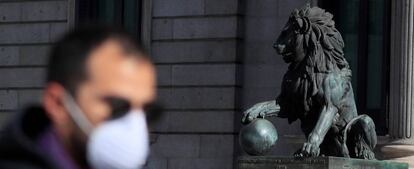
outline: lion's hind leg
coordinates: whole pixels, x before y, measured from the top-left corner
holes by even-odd
[[[347,125],[345,131],[345,135],[344,140],[348,149],[349,155],[351,158],[370,159],[375,159],[375,155],[373,151],[376,145],[377,141],[375,129],[375,125],[373,121],[369,116],[365,115],[360,115],[352,120]]]

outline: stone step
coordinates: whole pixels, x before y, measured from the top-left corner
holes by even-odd
[[[241,169],[408,169],[408,163],[402,163],[389,161],[371,160],[353,159],[349,158],[335,157],[326,157],[304,158],[283,157],[271,156],[241,156],[238,160],[238,168]]]

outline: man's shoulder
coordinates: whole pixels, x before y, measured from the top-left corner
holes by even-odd
[[[30,169],[51,168],[50,163],[47,157],[42,155],[39,151],[36,150],[35,145],[27,144],[17,139],[13,136],[12,131],[5,131],[0,137],[0,169]]]
[[[0,169],[29,169],[52,168],[49,161],[46,157],[36,153],[22,149],[22,148],[15,145],[10,144],[8,145],[2,144],[4,145],[0,145]]]
[[[0,169],[24,169],[53,168],[50,161],[47,156],[43,155],[36,143],[36,135],[43,129],[39,128],[40,124],[44,123],[44,117],[41,117],[40,108],[33,108],[24,109],[26,110],[16,114],[2,129],[0,133]]]

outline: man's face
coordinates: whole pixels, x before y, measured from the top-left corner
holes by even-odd
[[[109,97],[117,97],[127,100],[133,108],[142,108],[143,105],[153,100],[155,93],[155,78],[153,66],[149,61],[131,55],[124,52],[118,41],[114,40],[108,40],[102,44],[102,45],[91,52],[86,63],[87,80],[80,84],[77,89],[75,96],[75,99],[86,116],[92,124],[92,125],[97,126],[111,115],[111,108],[106,100]]]
[[[119,41],[115,39],[109,39],[90,52],[84,65],[86,74],[86,78],[77,85],[72,96],[82,111],[76,113],[83,113],[94,128],[98,126],[111,117],[112,109],[108,102],[108,98],[117,98],[128,101],[132,109],[142,109],[144,105],[154,100],[156,89],[155,73],[153,65],[146,59],[135,54],[127,53],[121,45]],[[54,131],[64,147],[79,165],[87,167],[86,158],[86,145],[88,137],[81,129],[70,115],[67,107],[66,91],[62,85],[56,82],[49,82],[45,88],[43,98],[43,106],[47,115],[51,122]]]
[[[109,118],[112,111],[107,99],[108,97],[115,98],[120,98],[129,102],[133,109],[140,109],[146,104],[154,99],[156,85],[153,65],[147,60],[124,52],[118,41],[110,39],[100,45],[90,53],[85,63],[86,75],[86,80],[82,81],[77,87],[73,96],[75,101],[91,124],[96,127]],[[84,154],[87,137],[74,122],[64,104],[65,89],[59,84],[55,82],[51,82],[46,86],[43,101],[43,105],[57,135],[62,142],[65,148],[79,161],[84,161]]]

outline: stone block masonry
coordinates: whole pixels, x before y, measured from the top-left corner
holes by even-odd
[[[50,46],[59,36],[69,28],[68,12],[71,10],[68,4],[69,0],[41,0],[9,1],[5,0],[0,2],[0,74],[2,78],[0,82],[0,125],[14,113],[25,106],[26,104],[39,102],[41,98],[41,90],[44,84],[45,78],[45,67]]]
[[[166,111],[160,121],[152,126],[153,145],[151,157],[145,169],[233,169],[235,139],[237,131],[235,129],[235,114],[240,112],[236,95],[241,86],[239,77],[240,53],[238,47],[242,38],[239,33],[241,20],[240,10],[241,6],[240,0],[153,0],[153,7],[151,55],[153,60],[157,66],[159,87],[159,100],[165,107]]]

